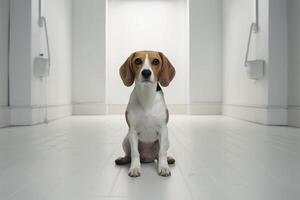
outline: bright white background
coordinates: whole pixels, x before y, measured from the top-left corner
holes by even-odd
[[[107,11],[107,77],[106,82],[107,86],[106,95],[107,104],[126,104],[132,88],[125,88],[119,76],[119,68],[131,53],[138,50],[154,50],[164,52],[175,67],[177,72],[175,79],[165,91],[166,100],[170,104],[188,104],[188,74],[189,70],[188,63],[188,34],[187,9],[186,0],[167,0],[157,1],[143,0],[139,1],[131,0],[126,1],[116,0],[108,0]]]
[[[118,23],[108,24],[108,28],[116,24],[116,35],[107,35],[115,38],[113,46],[106,51],[106,0],[55,0],[43,0],[45,5],[43,12],[48,21],[53,63],[48,84],[48,97],[49,109],[53,115],[53,119],[72,114],[69,108],[73,107],[73,114],[107,114],[105,98],[113,93],[126,104],[130,89],[123,86],[117,70],[132,50],[150,48],[164,51],[179,71],[183,65],[177,59],[179,54],[182,59],[190,50],[189,65],[190,80],[178,77],[184,73],[178,72],[173,85],[165,90],[168,104],[176,103],[189,98],[190,110],[182,109],[177,113],[212,114],[220,114],[223,103],[223,114],[262,123],[275,124],[286,124],[286,114],[288,110],[288,124],[299,125],[299,58],[299,44],[297,43],[299,35],[299,18],[297,14],[299,0],[290,0],[286,2],[281,0],[259,1],[260,31],[253,39],[251,51],[251,59],[266,59],[266,75],[262,80],[256,81],[248,80],[243,66],[243,62],[249,27],[254,15],[253,0],[247,0],[241,4],[236,0],[189,0],[189,13],[186,12],[183,0],[174,0],[151,1],[151,6],[145,1],[123,1],[111,0],[110,4],[116,3],[110,13],[116,11],[114,16]],[[33,58],[41,52],[43,33],[38,26],[38,0],[26,0],[22,1],[10,1],[10,30],[8,34],[8,0],[1,4],[0,33],[0,70],[1,74],[0,97],[0,127],[10,122],[16,125],[37,123],[40,115],[43,95],[41,81],[32,74]],[[181,29],[184,18],[189,15],[189,48],[183,50],[177,47],[184,44],[173,35],[163,38],[164,43],[156,44],[149,38],[142,40],[145,35],[135,34],[139,29],[146,35],[150,29],[154,37],[159,35],[149,27],[154,24],[154,30],[161,28],[165,34],[172,33],[187,39],[187,29]],[[107,86],[106,73],[115,78],[118,87],[115,91]],[[116,62],[116,64],[109,63],[111,67],[109,72],[105,62],[110,52],[117,53],[115,57],[111,57],[109,62]],[[137,15],[151,15],[151,22],[136,21],[141,17],[132,17]],[[126,10],[126,5],[135,3],[135,8],[126,16],[120,17]],[[180,84],[182,80],[189,85],[189,97],[180,92],[187,88]],[[168,28],[158,26],[156,22],[163,23],[168,22]],[[9,93],[7,89],[8,82],[8,62],[10,75]],[[5,44],[10,33],[10,48]],[[126,108],[122,107],[115,113],[123,113]],[[135,37],[124,37],[132,31]],[[148,9],[143,11],[137,8],[142,5]],[[8,92],[10,97],[10,107],[7,106]],[[168,13],[172,8],[173,18]],[[125,21],[130,22],[128,26],[123,25]],[[164,8],[168,3],[172,6]],[[135,42],[139,38],[143,42]],[[6,58],[10,54],[10,62]],[[13,122],[14,116],[18,120]],[[182,108],[178,103],[176,107]],[[72,102],[69,101],[72,94]]]

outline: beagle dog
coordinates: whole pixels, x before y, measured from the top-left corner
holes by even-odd
[[[139,51],[131,54],[119,70],[121,78],[124,84],[129,87],[135,82],[135,86],[131,94],[125,115],[129,130],[122,144],[125,156],[114,160],[117,165],[131,164],[129,171],[129,176],[134,177],[140,176],[141,172],[141,163],[153,162],[158,159],[158,173],[162,176],[170,176],[171,174],[168,164],[172,164],[176,161],[171,157],[167,156],[167,151],[169,147],[168,132],[167,125],[169,117],[169,113],[165,102],[163,93],[160,86],[167,87],[174,77],[176,72],[175,69],[165,55],[161,52],[149,51]]]

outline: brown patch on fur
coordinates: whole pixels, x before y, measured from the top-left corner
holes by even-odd
[[[133,54],[131,54],[120,68],[119,71],[119,73],[124,84],[124,85],[128,86],[128,87],[132,85],[134,81],[134,72],[132,68],[132,64],[133,60],[132,60],[135,54],[134,52]]]
[[[145,61],[146,57],[147,54],[148,56],[149,62],[150,62],[153,73],[156,80],[158,80],[158,77],[161,70],[162,61],[160,56],[158,52],[152,51],[137,51],[139,52],[135,52],[135,56],[133,58],[133,69],[135,73],[135,79],[137,79],[141,69]],[[138,58],[142,60],[142,63],[139,65],[135,64],[135,62],[134,61]],[[154,65],[152,61],[156,59],[160,60],[158,65]]]
[[[162,61],[160,56],[158,52],[148,52],[147,55],[148,53],[148,58],[151,65],[151,68],[153,72],[153,74],[155,78],[155,80],[158,80],[159,79],[159,75],[162,67]],[[156,58],[159,62],[160,63],[156,65],[154,64],[153,63],[153,62]]]
[[[139,52],[135,52],[135,54],[133,58],[132,66],[134,73],[135,79],[139,78],[138,77],[138,74],[140,74],[140,72],[145,61],[146,55],[147,54],[141,51]],[[142,63],[140,64],[136,64],[135,61],[137,59],[139,59],[137,58],[141,59]]]
[[[168,123],[169,119],[169,112],[167,108],[166,110],[166,123]]]
[[[160,72],[159,79],[160,84],[164,87],[168,86],[170,82],[171,82],[174,77],[176,73],[176,71],[172,64],[171,63],[163,53],[159,52],[160,58],[161,56],[162,64],[162,68]]]

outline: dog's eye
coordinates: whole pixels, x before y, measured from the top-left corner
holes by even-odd
[[[154,59],[152,62],[153,65],[159,65],[159,63],[160,63],[158,59]]]
[[[135,60],[135,64],[138,65],[142,64],[142,60],[139,58],[138,58]]]

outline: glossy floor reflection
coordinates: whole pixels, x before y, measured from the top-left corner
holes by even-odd
[[[129,166],[115,166],[114,159],[122,154],[121,142],[128,129],[123,116],[76,116],[55,121],[48,124],[29,127],[15,127],[0,129],[0,200],[106,200],[110,199],[119,200],[127,199],[132,200],[194,199],[217,200],[221,199],[232,200],[265,200],[300,199],[300,129],[285,127],[276,127],[264,126],[220,116],[188,116],[179,115],[171,117],[169,125],[169,134],[171,146],[169,153],[176,158],[176,164],[171,167],[172,176],[168,178],[158,177],[155,163],[142,165],[142,176],[138,178],[131,178],[127,176]]]

